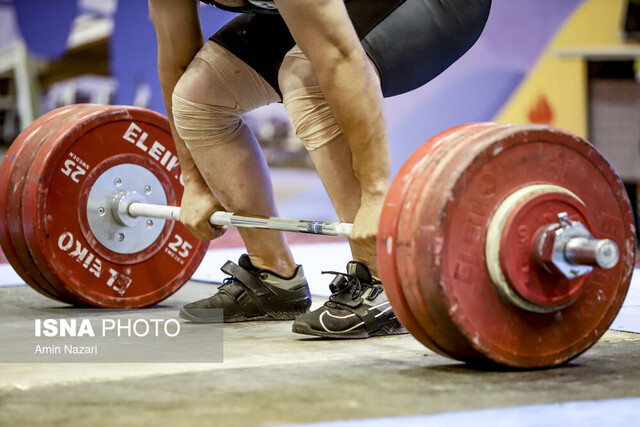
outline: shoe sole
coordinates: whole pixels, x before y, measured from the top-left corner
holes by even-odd
[[[400,323],[397,318],[390,319],[377,330],[369,334],[366,330],[352,331],[344,333],[323,331],[311,329],[307,324],[293,324],[292,328],[292,332],[301,334],[336,339],[363,339],[373,337],[405,334],[409,333]]]
[[[298,317],[308,312],[311,305],[310,299],[281,305],[278,309],[268,308],[264,308],[265,314],[256,316],[248,317],[243,314],[237,314],[230,316],[224,318],[222,323],[235,323],[255,321],[281,321],[294,320]],[[183,308],[179,312],[180,318],[196,323],[220,323],[221,318],[204,318],[194,316]]]

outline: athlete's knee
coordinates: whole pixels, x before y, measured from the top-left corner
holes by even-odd
[[[341,128],[336,121],[332,112],[319,86],[311,86],[307,87],[303,87],[284,93],[283,98],[284,105],[297,137],[301,139],[306,149],[311,151],[321,147],[333,141],[342,134]]]
[[[279,96],[271,86],[254,70],[234,55],[215,43],[209,42],[200,51],[177,85],[172,96],[172,108],[174,123],[177,131],[190,150],[220,146],[232,141],[246,130],[246,126],[241,116],[248,111],[270,103],[279,101]]]
[[[278,78],[278,83],[283,94],[299,88],[319,85],[311,63],[296,44],[285,56],[279,71]]]
[[[222,106],[200,103],[184,98],[174,91],[172,98],[172,107],[173,119],[176,130],[189,149],[194,150],[225,145],[230,142],[244,131],[246,126],[241,117],[242,113],[239,109]]]
[[[327,144],[340,136],[342,132],[333,115],[318,84],[317,79],[313,70],[311,63],[297,46],[288,52],[283,61],[279,75],[279,84],[283,94],[283,103],[295,131],[296,136],[301,139],[307,150],[313,150]]]

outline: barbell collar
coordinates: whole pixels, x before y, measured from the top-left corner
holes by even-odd
[[[616,266],[620,259],[620,251],[616,243],[608,239],[598,239],[594,237],[584,224],[579,221],[571,220],[567,212],[562,212],[557,215],[558,223],[542,228],[537,234],[534,240],[532,255],[535,261],[549,271],[558,272],[568,279],[574,279],[592,272],[594,267],[599,267],[605,269],[610,269]]]

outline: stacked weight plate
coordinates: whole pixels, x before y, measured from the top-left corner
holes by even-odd
[[[7,258],[17,272],[31,287],[52,298],[72,304],[99,307],[126,308],[150,306],[166,298],[182,286],[196,269],[205,253],[207,245],[195,239],[179,222],[143,222],[127,229],[130,236],[126,239],[113,222],[91,223],[91,217],[110,216],[110,205],[92,206],[90,195],[99,190],[102,201],[141,186],[151,191],[151,186],[138,181],[148,180],[154,184],[154,194],[161,194],[166,203],[178,205],[182,195],[179,166],[166,118],[149,110],[130,107],[86,105],[76,105],[55,110],[34,121],[12,144],[0,168],[0,242]],[[153,240],[137,246],[135,240],[147,233],[151,229]],[[120,174],[119,182],[104,184],[110,173]],[[119,238],[128,244],[121,249],[117,245]]]
[[[495,363],[521,368],[535,368],[555,366],[576,357],[594,344],[607,329],[620,309],[629,285],[634,264],[635,240],[632,211],[621,180],[606,159],[589,142],[554,128],[532,125],[471,124],[452,129],[436,136],[416,152],[394,180],[383,210],[378,243],[378,253],[382,279],[394,311],[410,332],[425,345],[440,353],[468,362]],[[533,237],[540,227],[556,220],[558,206],[566,207],[571,216],[586,223],[595,238],[613,240],[621,250],[621,261],[611,270],[596,268],[586,276],[570,280],[543,270],[531,259]],[[501,238],[516,242],[502,242],[502,247],[515,251],[503,255],[498,269],[526,272],[513,275],[522,293],[540,305],[538,312],[522,309],[504,298],[497,289],[490,276],[487,258],[487,232],[494,213],[507,197],[521,188],[560,188],[544,196],[558,200],[531,205],[538,213],[517,221],[517,230],[505,230]],[[556,309],[546,307],[559,299],[566,302]],[[572,195],[576,209],[568,202],[566,194]]]

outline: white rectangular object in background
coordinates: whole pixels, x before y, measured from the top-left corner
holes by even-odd
[[[346,272],[346,265],[351,259],[351,253],[348,243],[330,243],[326,244],[308,244],[292,245],[291,249],[296,263],[302,264],[312,295],[329,296],[330,292],[328,286],[334,276],[321,274],[322,271],[331,271]],[[245,248],[232,248],[228,249],[218,249],[208,251],[199,267],[191,278],[194,280],[220,282],[227,276],[219,270],[228,259],[236,263],[240,256],[245,252]]]

